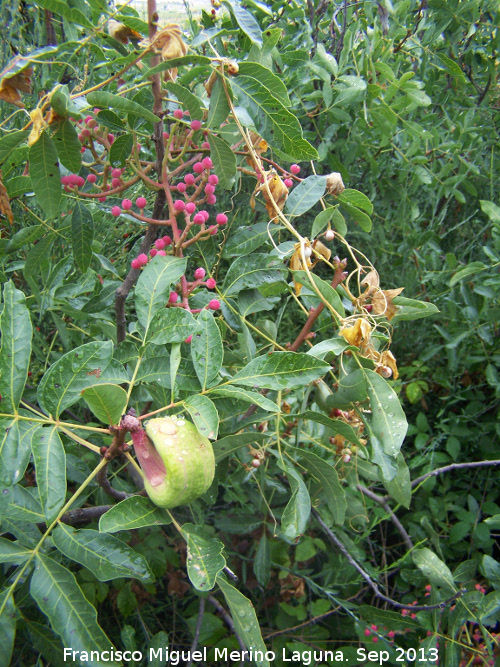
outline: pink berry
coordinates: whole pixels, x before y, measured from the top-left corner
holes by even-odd
[[[208,176],[208,181],[211,185],[215,186],[219,183],[219,179],[217,175],[216,174],[212,174]]]
[[[166,256],[166,254],[165,250],[159,250],[157,254],[160,256]]]
[[[202,143],[201,148],[204,149],[210,149],[210,145],[208,141],[207,143],[206,141]]]
[[[178,182],[177,188],[178,192],[183,193],[185,193],[187,188],[186,184],[182,182],[180,182],[179,184]]]
[[[194,216],[193,221],[193,223],[196,224],[200,225],[204,224],[205,220],[205,217],[199,212]]]
[[[202,164],[205,169],[209,169],[212,168],[213,164],[213,163],[210,157],[206,156],[208,157],[203,158],[202,163]]]
[[[209,289],[215,289],[216,285],[216,283],[215,279],[211,278],[208,278],[206,282],[206,287]]]
[[[209,194],[211,195],[208,195],[206,200],[209,205],[213,205],[216,203],[217,199],[215,195],[213,194]]]
[[[68,185],[70,184],[70,180],[69,176],[64,176],[60,178],[62,186],[63,185]]]
[[[222,225],[223,225],[227,224],[228,218],[224,213],[219,213],[218,215],[217,213],[216,220],[217,224]]]
[[[89,121],[93,120],[92,115],[91,117],[90,115],[86,117],[84,121],[86,125],[87,124],[88,126]]]
[[[220,307],[220,303],[217,299],[213,299],[209,302],[208,307],[209,309],[214,310],[218,310]]]
[[[113,206],[111,210],[111,214],[115,217],[119,217],[121,213],[121,210],[119,206]]]
[[[97,179],[97,177],[95,174],[91,173],[87,176],[87,181],[90,183],[95,183]]]
[[[131,265],[133,269],[140,269],[142,265],[137,258],[131,261]]]
[[[191,128],[193,131],[197,131],[200,130],[202,125],[200,120],[196,120],[196,119],[190,122],[192,123],[190,124]]]
[[[188,344],[192,342],[192,335],[191,335],[187,337],[184,342]]]
[[[156,248],[152,248],[149,253],[151,257],[157,256],[156,255],[158,251]]]
[[[365,628],[364,631],[364,635],[367,637],[371,635],[371,632],[369,628]]]
[[[108,133],[107,138],[108,141],[111,145],[114,142],[115,138],[113,134],[112,133]]]
[[[203,166],[202,162],[196,162],[193,166],[193,171],[197,173],[197,174],[201,174],[204,170],[204,166]]]
[[[290,168],[290,172],[295,175],[297,175],[300,171],[300,166],[296,164],[292,164]]]
[[[100,202],[104,202],[108,199],[107,198],[106,196],[101,196],[103,197],[99,197],[98,200]]]
[[[139,209],[144,209],[147,205],[147,200],[143,197],[138,197],[136,201],[136,204]]]
[[[86,128],[82,129],[81,133],[83,136],[88,138],[90,135],[90,130]]]
[[[395,632],[391,630],[391,631],[388,632],[388,636],[390,639],[394,638],[395,634]]]
[[[118,188],[121,184],[121,182],[119,178],[113,178],[111,183],[113,188]]]
[[[209,183],[208,182],[204,189],[205,193],[208,195],[214,194],[215,190],[215,186]]]
[[[194,273],[194,278],[197,280],[201,280],[205,277],[206,273],[204,268],[200,267],[196,269]]]
[[[147,264],[148,260],[148,258],[146,254],[144,253],[142,253],[138,255],[137,260],[143,265]]]
[[[158,239],[154,242],[155,247],[157,250],[161,250],[164,249],[166,244],[162,238]]]
[[[118,168],[114,168],[111,173],[112,178],[120,178],[122,174],[122,170]]]
[[[190,174],[186,174],[184,178],[184,181],[187,186],[191,186],[194,185],[195,181],[195,177],[194,174],[188,173]],[[196,164],[201,164],[199,163],[198,163]]]
[[[164,242],[166,247],[171,245],[172,244],[172,240],[170,236],[166,235],[162,237],[163,242]]]
[[[122,202],[122,208],[125,210],[131,210],[133,205],[131,200],[129,199],[123,199]]]
[[[95,116],[96,115],[102,110],[98,108],[94,108],[93,113],[94,111]]]
[[[98,126],[98,124],[96,120],[92,118],[86,122],[86,123],[89,128],[92,129],[96,129]]]
[[[178,294],[175,292],[171,292],[169,296],[169,303],[173,304],[177,303],[178,299]]]
[[[83,147],[80,149],[80,151],[82,154],[85,153],[86,150],[85,147],[81,146]]]
[[[85,183],[85,179],[83,177],[79,176],[77,178],[76,185],[79,187],[83,187]]]
[[[79,133],[78,136],[78,140],[79,138],[80,143],[85,143],[86,139],[85,135],[83,133]]]
[[[192,214],[196,209],[196,205],[192,202],[188,202],[185,207],[185,209],[188,214]]]
[[[182,109],[177,108],[173,113],[174,118],[175,118],[178,120],[182,119],[184,114],[183,113]]]
[[[291,179],[287,178],[285,180],[284,178],[284,183],[287,188],[291,188],[293,185],[293,181]]]
[[[204,210],[202,210],[201,209],[200,214],[204,216],[205,222],[208,221],[209,217],[209,215],[208,211]]]
[[[185,202],[182,200],[176,200],[174,203],[174,209],[177,211],[183,211],[185,208]]]

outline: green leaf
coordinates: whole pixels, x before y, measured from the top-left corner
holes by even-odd
[[[141,74],[141,78],[145,79],[150,77],[155,74],[163,72],[170,69],[192,64],[199,65],[206,65],[208,68],[211,64],[211,60],[207,57],[193,53],[184,56],[167,60],[146,71]]]
[[[337,199],[340,201],[341,205],[351,216],[359,225],[364,232],[370,232],[372,226],[372,222],[369,216],[364,212],[355,206],[354,206],[346,199],[342,199],[344,193],[337,195]]]
[[[77,651],[109,651],[112,644],[97,622],[97,611],[88,601],[79,587],[73,574],[60,564],[45,556],[38,554],[36,560],[36,566],[30,583],[30,593],[37,603],[41,611],[48,617],[55,632],[60,635],[63,645]],[[120,667],[116,661],[103,661],[99,659],[86,663],[95,667]]]
[[[340,484],[337,472],[334,467],[319,456],[310,451],[300,449],[293,449],[300,456],[309,472],[319,480],[326,499],[327,504],[336,524],[341,525],[344,523],[347,505],[344,491]]]
[[[165,307],[168,300],[168,294],[170,286],[178,281],[185,272],[187,259],[168,256],[164,257],[157,255],[146,266],[141,273],[135,289],[135,303],[138,320],[147,332],[153,318],[156,313]]]
[[[238,257],[248,255],[266,243],[270,242],[271,235],[279,231],[279,227],[273,225],[271,228],[267,223],[263,222],[239,228],[228,239],[224,247],[224,256],[228,258],[231,257]]]
[[[478,618],[482,624],[493,625],[497,623],[498,619],[498,615],[497,613],[500,608],[500,591],[493,591],[483,597],[478,607]]]
[[[5,606],[0,616],[0,664],[7,665],[11,665],[11,658],[16,631],[16,616],[17,614],[12,594],[9,594],[9,591],[0,592],[0,606]]]
[[[309,494],[306,486],[302,479],[301,475],[292,467],[286,464],[278,463],[279,467],[286,472],[289,483],[292,491],[292,495],[285,508],[282,514],[281,521],[281,527],[284,534],[289,540],[294,540],[305,532],[310,514],[311,508],[311,504]]]
[[[300,415],[305,419],[314,421],[322,424],[335,433],[339,434],[346,438],[350,442],[359,446],[361,445],[355,431],[351,425],[339,419],[332,419],[321,413],[309,410]]]
[[[316,217],[313,223],[311,231],[311,238],[316,238],[325,228],[330,220],[331,220],[334,213],[337,210],[336,207],[331,206],[327,206],[327,208],[321,211]]]
[[[193,394],[184,401],[184,404],[199,432],[204,436],[210,439],[216,439],[218,434],[219,420],[218,412],[213,403],[208,397],[200,394]]]
[[[32,447],[39,493],[45,517],[48,525],[52,522],[65,501],[66,495],[66,457],[64,448],[56,426],[47,426],[36,429],[32,441]]]
[[[147,22],[140,19],[135,16],[131,16],[127,14],[123,13],[119,13],[114,16],[114,19],[135,31],[140,33],[144,35],[148,35],[148,26]]]
[[[213,446],[215,458],[215,462],[218,463],[229,456],[242,447],[249,444],[261,442],[266,439],[266,435],[258,432],[249,432],[227,436],[217,441]]]
[[[453,76],[460,80],[461,83],[466,83],[467,81],[464,73],[459,65],[453,60],[447,56],[441,53],[436,53],[437,58],[443,63],[448,73]]]
[[[138,496],[133,496],[122,501],[109,509],[105,514],[101,516],[99,523],[99,531],[105,533],[112,533],[124,530],[130,530],[155,525],[163,525],[171,523],[171,517],[167,511],[159,508],[150,501],[149,498]]]
[[[52,538],[56,547],[67,557],[89,569],[99,581],[106,581],[123,577],[132,577],[148,583],[154,579],[144,556],[138,553],[119,539],[110,535],[103,534],[95,530],[76,530],[70,526],[60,523],[52,533]]]
[[[372,462],[379,467],[383,482],[390,482],[395,478],[398,472],[398,469],[394,458],[388,455],[384,450],[381,443],[373,432],[370,425],[365,422],[367,432],[370,438],[370,443],[372,451]]]
[[[187,569],[189,578],[197,590],[206,591],[210,590],[214,587],[217,576],[226,565],[226,561],[223,554],[224,544],[218,539],[213,537],[207,538],[201,527],[190,524],[183,524],[181,532],[187,544]]]
[[[287,87],[281,79],[269,69],[261,64],[254,62],[243,62],[239,64],[239,72],[238,76],[242,75],[253,79],[257,82],[266,87],[269,92],[282,104],[286,107],[290,107],[290,100],[288,94]]]
[[[406,417],[396,394],[384,378],[372,370],[364,370],[366,380],[368,395],[370,399],[371,417],[366,419],[370,422],[371,428],[379,441],[383,443],[384,452],[395,458],[399,452],[408,428]]]
[[[118,115],[114,112],[109,109],[105,109],[98,112],[97,117],[96,117],[100,125],[102,125],[112,130],[120,132],[126,130],[126,126]]]
[[[269,542],[264,532],[256,549],[253,565],[253,570],[257,580],[262,587],[266,588],[270,580],[271,555]]]
[[[111,363],[113,348],[111,341],[103,342],[99,341],[83,345],[65,354],[52,365],[43,377],[38,388],[38,399],[41,406],[54,417],[58,417],[62,411],[77,401],[81,396],[82,390],[93,385],[114,382],[124,382],[129,380],[122,366],[116,362]]]
[[[64,659],[63,647],[57,635],[51,631],[49,627],[30,620],[27,627],[33,648],[41,654],[52,667],[66,667],[67,663]]]
[[[481,209],[488,217],[491,221],[497,224],[500,223],[500,207],[491,201],[485,200],[480,200]]]
[[[223,593],[231,614],[236,632],[241,638],[247,648],[256,651],[262,651],[263,655],[266,656],[267,650],[262,638],[255,610],[251,602],[241,593],[235,588],[227,582],[223,576],[219,574],[217,577],[217,582]],[[269,667],[269,661],[264,658],[264,660],[255,660],[256,664],[263,667]]]
[[[210,128],[218,129],[227,118],[230,112],[230,108],[222,81],[221,76],[218,75],[212,88],[210,99],[209,111],[206,123],[207,127]]]
[[[134,101],[121,96],[101,91],[94,91],[86,95],[87,103],[91,106],[106,109],[110,107],[124,112],[134,114],[150,122],[155,123],[160,122],[160,119],[146,108]]]
[[[18,176],[9,179],[5,184],[6,190],[10,200],[23,195],[34,190],[31,178],[28,176]]]
[[[314,283],[318,290],[330,305],[332,305],[335,310],[342,318],[345,317],[345,310],[339,295],[335,289],[328,283],[313,273],[311,273]],[[316,297],[316,292],[313,288],[309,275],[304,271],[293,271],[294,280],[299,283],[308,287],[314,292],[314,296]]]
[[[76,174],[80,171],[82,158],[81,149],[82,145],[78,139],[78,135],[71,121],[67,120],[63,120],[59,125],[57,130],[52,138],[54,142],[59,160],[69,171]]]
[[[36,240],[42,236],[45,231],[45,227],[42,225],[34,225],[36,226],[25,227],[16,232],[9,240],[5,248],[5,252],[8,253],[14,252],[26,245],[31,245]]]
[[[230,2],[223,0],[222,4],[224,4],[234,17],[240,28],[251,41],[259,46],[262,46],[262,32],[258,23],[252,14],[242,7],[238,1],[239,0],[233,0]]]
[[[318,154],[315,148],[304,139],[299,121],[263,84],[251,77],[239,75],[231,79],[231,86],[239,100],[240,104],[247,110],[259,134],[267,141],[269,145],[282,151],[295,160],[318,159]]]
[[[127,393],[120,385],[106,383],[104,384],[91,386],[82,390],[81,394],[87,404],[95,416],[103,423],[109,425],[118,425],[125,412],[128,400]]]
[[[203,112],[200,99],[186,88],[180,84],[169,81],[164,85],[169,91],[173,93],[182,104],[184,108],[188,110],[190,115],[190,120],[203,120]]]
[[[346,189],[337,197],[340,202],[344,203],[348,203],[355,207],[364,211],[370,215],[373,213],[373,205],[367,196],[360,192],[356,190],[352,189]]]
[[[339,336],[339,337],[324,340],[310,348],[307,353],[322,359],[330,352],[337,356],[341,354],[349,345],[345,339]]]
[[[396,475],[391,481],[384,481],[384,485],[389,495],[408,510],[410,506],[412,491],[410,475],[408,467],[405,462],[403,455],[400,453],[397,457],[396,463],[397,461],[398,470]]]
[[[193,337],[191,345],[191,354],[195,370],[201,384],[203,391],[216,378],[221,368],[224,354],[221,335],[218,327],[211,312],[204,308],[199,314],[197,319],[200,329]]]
[[[11,418],[0,418],[0,481],[9,486],[18,483],[24,476],[31,454],[31,441],[33,434],[38,429],[38,424],[18,420],[15,416]]]
[[[5,563],[18,565],[24,563],[31,555],[32,551],[22,546],[18,543],[2,537],[0,537],[0,563]]]
[[[330,365],[325,363],[320,360],[303,353],[285,352],[273,352],[272,354],[258,357],[254,359],[241,370],[230,380],[233,384],[277,390],[292,388],[298,386],[304,386],[324,375],[330,369]]]
[[[68,3],[61,0],[37,0],[38,6],[50,11],[57,15],[62,17],[71,23],[83,26],[92,30],[94,29],[92,24],[80,10],[75,8],[71,8]]]
[[[10,491],[7,497],[10,502],[4,510],[4,516],[15,521],[25,522],[40,523],[45,520],[40,503],[34,493],[31,494],[29,490],[18,483],[9,489],[4,489],[3,494]]]
[[[453,594],[458,591],[454,583],[451,571],[443,561],[439,559],[437,555],[427,548],[415,549],[412,553],[412,557],[415,564],[428,579],[430,583],[445,589],[448,593]]]
[[[391,322],[393,324],[398,321],[411,321],[434,315],[440,312],[434,304],[420,301],[400,296],[398,296],[393,299],[393,304],[398,307],[398,311],[392,319]]]
[[[213,163],[214,172],[218,175],[220,187],[224,189],[230,189],[234,182],[237,171],[236,168],[236,156],[228,143],[218,136],[210,133],[207,138],[210,146],[210,153]]]
[[[182,308],[176,307],[159,310],[152,319],[148,332],[147,341],[157,344],[178,343],[182,342],[188,337],[196,333],[199,329],[200,325],[190,312]]]
[[[255,288],[279,282],[286,278],[287,270],[283,265],[282,261],[266,254],[258,253],[237,258],[231,265],[226,275],[224,282],[224,291],[226,296],[238,294],[242,289],[249,288]]]
[[[94,237],[94,224],[92,215],[88,208],[77,200],[73,201],[73,211],[71,219],[72,223],[72,244],[73,256],[78,267],[82,273],[86,273],[87,269],[89,268],[92,257],[92,249],[91,245]]]
[[[157,384],[167,389],[171,389],[170,368],[170,356],[163,356],[150,358],[142,362],[137,376],[135,381],[139,381]],[[198,392],[201,390],[200,384],[191,361],[187,359],[181,359],[179,367],[177,371],[175,383],[176,389]]]
[[[126,164],[126,160],[130,158],[133,150],[133,136],[130,134],[126,134],[116,138],[112,144],[109,153],[109,158],[111,166],[116,167],[124,167]]]
[[[29,312],[25,304],[25,298],[23,293],[15,288],[12,280],[4,284],[3,295],[3,307],[0,317],[0,328],[2,335],[0,341],[0,389],[1,401],[0,408],[3,413],[8,412],[17,413],[17,409],[22,396],[27,378],[31,351],[32,327]]]
[[[38,140],[29,148],[29,161],[30,173],[33,189],[36,195],[38,203],[46,215],[50,218],[54,218],[58,216],[59,212],[62,192],[61,187],[59,166],[56,147],[53,140],[50,137],[47,131],[43,131]]]
[[[432,102],[431,98],[425,93],[421,90],[415,89],[405,90],[405,91],[409,98],[419,106],[429,106]]]
[[[366,605],[358,607],[359,615],[368,623],[388,627],[395,631],[408,629],[421,630],[423,625],[416,619],[412,619],[409,615],[405,617],[398,612],[381,609]]]
[[[0,139],[0,165],[4,163],[5,161],[18,146],[22,142],[27,138],[29,134],[29,130],[18,130],[7,134]]]
[[[27,279],[32,278],[42,270],[47,265],[49,260],[51,247],[56,237],[55,233],[50,233],[44,237],[34,246],[29,250],[24,267],[24,277]]]
[[[314,206],[321,198],[324,195],[326,187],[326,176],[316,175],[311,175],[305,179],[291,191],[286,202],[285,210],[288,215],[298,216],[304,214]]]
[[[275,413],[279,412],[279,408],[277,404],[263,396],[257,392],[250,392],[238,387],[225,386],[227,387],[216,387],[214,390],[210,391],[210,396],[218,396],[227,397],[237,401],[244,401],[248,403],[254,403],[259,407],[269,412]]]
[[[245,318],[252,314],[259,312],[272,310],[280,300],[280,296],[266,296],[260,293],[258,289],[247,289],[240,292],[238,298],[238,310],[241,316]],[[244,323],[241,323],[244,328],[248,329]]]
[[[347,408],[351,407],[351,403],[362,403],[367,397],[366,379],[362,369],[358,369],[342,376],[337,391],[327,398],[327,403],[328,407]]]
[[[461,281],[470,276],[474,276],[479,272],[487,268],[483,262],[477,261],[473,261],[453,275],[449,282],[449,286],[452,287]]]

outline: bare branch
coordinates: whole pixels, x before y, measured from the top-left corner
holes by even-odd
[[[500,466],[500,460],[487,460],[485,461],[462,463],[456,463],[433,470],[415,479],[411,483],[412,488],[428,478],[447,472],[460,469],[477,468],[479,467]]]

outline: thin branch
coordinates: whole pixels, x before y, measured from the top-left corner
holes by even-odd
[[[460,469],[476,468],[494,466],[500,466],[500,460],[483,461],[463,463],[455,463],[433,470],[413,480],[411,483],[412,488],[428,478],[447,472]]]
[[[301,629],[310,625],[313,625],[338,612],[341,606],[338,606],[334,609],[330,610],[327,612],[290,628],[285,629],[270,633],[262,637],[265,641],[271,638],[291,633]]]
[[[246,646],[241,638],[235,629],[234,623],[231,617],[228,613],[216,598],[212,596],[209,596],[208,599],[210,603],[214,606],[221,615],[226,623],[230,629],[234,634],[243,652],[248,650]]]
[[[364,486],[358,484],[357,488],[366,496],[382,506],[389,515],[391,520],[399,532],[408,550],[415,548],[410,537],[406,530],[390,507],[385,498],[379,496]]]
[[[119,501],[126,499],[130,495],[125,492],[114,489],[111,485],[107,477],[107,472],[108,462],[99,472],[98,472],[96,476],[96,480],[101,487],[107,495]]]
[[[102,505],[88,508],[80,508],[68,511],[60,519],[61,522],[69,525],[73,525],[81,523],[88,523],[97,520],[110,509],[114,506],[112,505]]]
[[[337,536],[333,533],[323,520],[317,510],[312,509],[311,512],[325,532],[330,541],[334,544],[367,583],[374,592],[376,597],[397,608],[415,611],[430,611],[436,609],[443,609],[461,596],[466,591],[460,590],[450,598],[440,603],[432,605],[406,605],[399,602],[388,597],[381,592],[378,586],[371,578],[365,570],[360,566]]]
[[[190,655],[196,650],[198,643],[204,614],[206,601],[205,597],[200,596],[199,601],[199,606],[197,622],[196,626],[193,640],[191,648]],[[193,661],[190,659],[185,667],[191,667]]]

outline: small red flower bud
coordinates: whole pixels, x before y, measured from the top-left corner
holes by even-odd
[[[112,178],[120,178],[122,174],[122,170],[118,168],[114,168],[111,173]]]
[[[171,292],[169,296],[169,302],[170,304],[174,304],[177,303],[178,299],[178,294],[175,292]]]
[[[200,174],[204,171],[204,167],[202,163],[200,162],[196,162],[193,166],[193,171],[198,174]]]
[[[151,257],[157,256],[156,255],[158,252],[159,251],[155,248],[152,248],[149,253]]]
[[[291,179],[287,178],[283,180],[284,184],[287,188],[291,188],[293,185],[293,181]]]
[[[182,200],[176,200],[174,203],[174,209],[177,211],[183,211],[185,208],[185,202]]]
[[[220,307],[220,303],[217,299],[213,299],[209,302],[208,307],[209,309],[214,310],[218,310]]]
[[[208,182],[212,185],[216,186],[219,182],[219,179],[217,175],[215,174],[211,174],[208,178]]]
[[[133,269],[140,269],[142,265],[140,261],[137,258],[131,261],[131,265]]]
[[[187,187],[185,183],[181,182],[177,184],[177,191],[181,193],[183,193],[186,191]]]
[[[207,195],[207,199],[206,200],[209,205],[213,205],[216,203],[217,199],[215,195],[213,194],[209,194],[211,195]]]
[[[210,145],[208,141],[207,143],[206,141],[202,143],[201,148],[204,149],[210,149]]]
[[[160,256],[166,256],[166,254],[165,250],[159,250],[157,254]]]
[[[164,240],[165,246],[169,246],[172,244],[172,240],[170,236],[166,235],[162,237],[163,242]]]
[[[107,138],[108,141],[111,145],[114,142],[115,138],[113,134],[112,133],[108,133]]]
[[[138,255],[137,260],[143,265],[147,264],[148,260],[148,258],[146,254],[144,253],[142,253]]]
[[[188,202],[185,207],[185,209],[188,214],[192,214],[196,209],[196,205],[192,202]]]
[[[222,225],[223,225],[227,224],[228,218],[224,213],[219,213],[218,215],[217,213],[216,220],[217,224]]]
[[[113,178],[111,183],[113,188],[118,188],[121,184],[121,182],[119,178]]]
[[[92,118],[90,118],[87,122],[87,126],[91,129],[96,129],[98,126],[98,124],[96,120]]]
[[[213,163],[210,157],[206,156],[208,157],[203,158],[202,163],[204,169],[210,169],[213,167]]]
[[[143,197],[138,197],[136,201],[136,204],[139,209],[144,209],[147,205],[147,200]]]
[[[175,117],[178,121],[179,120],[183,118],[183,113],[182,109],[178,108],[173,113],[174,119]]]
[[[215,289],[216,285],[216,283],[215,279],[211,278],[208,278],[206,282],[206,287],[209,289]]]
[[[200,120],[193,120],[190,125],[192,130],[195,131],[196,131],[200,130],[202,125]]]
[[[202,225],[205,221],[205,217],[200,213],[202,212],[197,212],[193,219],[193,223],[195,224]]]
[[[200,267],[196,269],[194,273],[194,276],[196,280],[201,280],[205,277],[206,273],[204,268]]]
[[[292,164],[290,168],[290,172],[295,175],[297,175],[300,171],[300,166],[296,164]]]
[[[87,182],[92,183],[92,184],[96,182],[97,178],[97,177],[95,174],[91,173],[87,176]]]
[[[214,194],[215,190],[215,186],[209,183],[208,182],[204,189],[205,193],[208,195]]]
[[[195,178],[194,174],[190,173],[189,173],[184,176],[184,181],[187,186],[190,186],[194,184],[195,182]],[[198,163],[196,164],[200,164],[202,163]]]
[[[166,244],[162,238],[158,239],[154,242],[154,244],[156,249],[158,250],[162,250],[164,249]]]
[[[127,211],[132,209],[132,201],[129,199],[123,199],[122,202],[122,208]]]
[[[119,217],[121,214],[121,210],[119,206],[113,206],[111,210],[111,214],[115,217]]]

